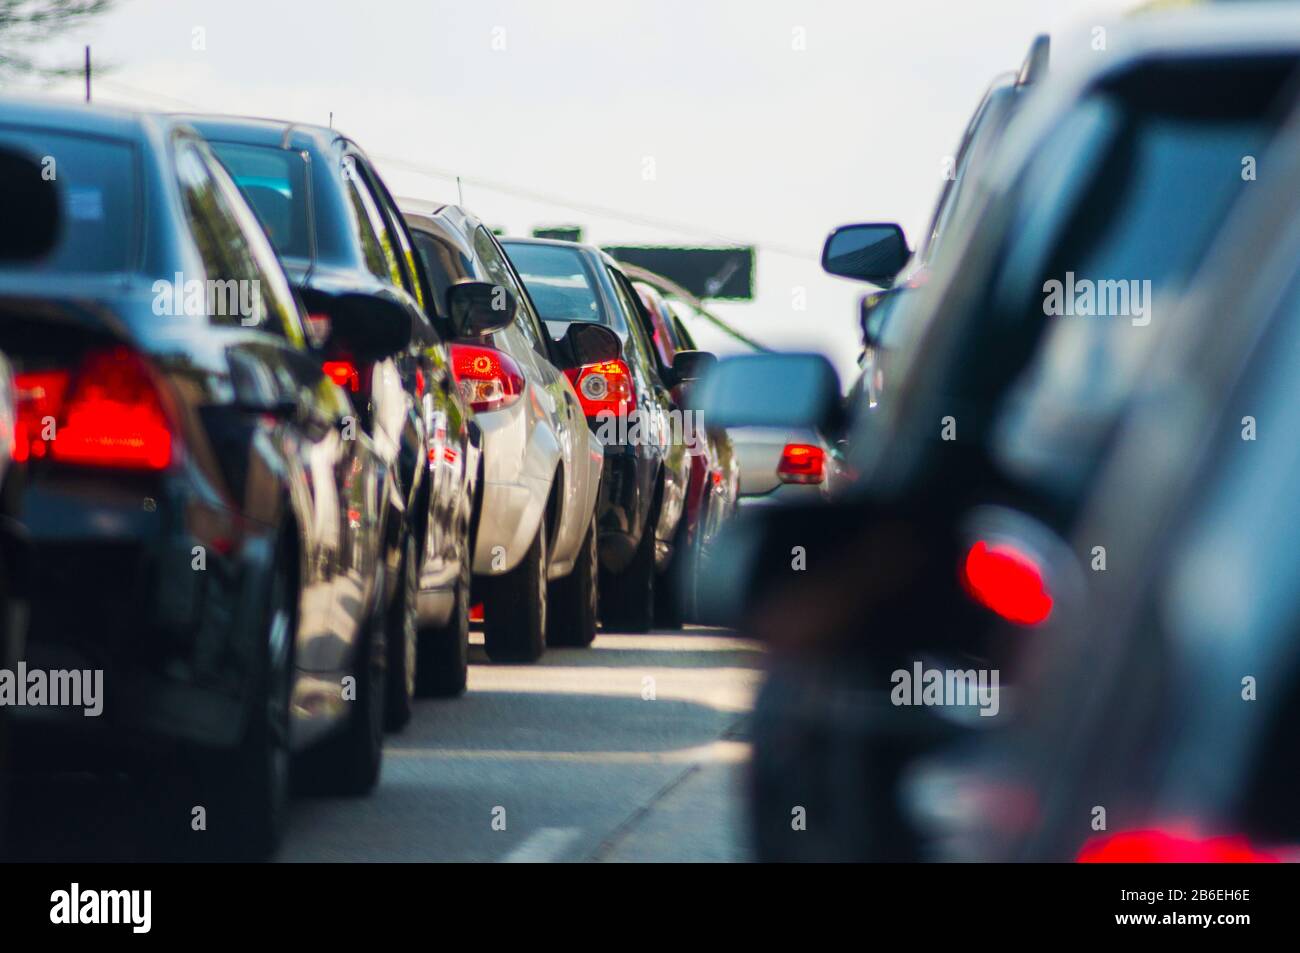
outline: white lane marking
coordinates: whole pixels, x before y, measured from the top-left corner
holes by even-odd
[[[580,830],[576,828],[540,828],[502,858],[502,863],[544,863],[556,860],[580,834]]]

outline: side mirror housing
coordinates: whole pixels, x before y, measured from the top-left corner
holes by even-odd
[[[702,379],[718,362],[716,356],[710,352],[699,350],[680,350],[675,353],[672,366],[673,375],[678,382],[695,381]]]
[[[864,223],[843,226],[830,233],[824,245],[821,264],[824,270],[833,275],[871,282],[883,286],[889,286],[907,263],[910,253],[902,227],[894,223]]]
[[[457,337],[479,337],[505,328],[514,320],[518,305],[515,295],[507,287],[479,281],[460,281],[446,289],[447,309]]]
[[[327,347],[343,349],[359,360],[369,362],[382,360],[408,349],[412,338],[412,317],[404,304],[392,298],[359,292],[351,292],[335,295],[303,287],[300,291],[310,313],[322,313],[329,317]]]
[[[573,368],[620,359],[622,355],[622,342],[615,332],[601,324],[575,321],[569,324],[564,336],[557,342],[564,368]]]
[[[752,426],[797,429],[814,428],[829,436],[836,436],[843,428],[843,404],[838,375],[828,360],[820,354],[787,354],[765,353],[732,357],[719,362],[702,382],[695,403],[710,425],[723,428]]]
[[[56,182],[44,178],[39,161],[13,150],[0,148],[0,207],[5,210],[6,222],[14,227],[0,228],[0,262],[24,263],[37,261],[54,251],[62,232],[62,215]]]

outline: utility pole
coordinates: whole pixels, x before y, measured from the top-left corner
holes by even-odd
[[[85,48],[84,70],[85,78],[85,99],[86,103],[91,103],[91,49],[88,44]]]

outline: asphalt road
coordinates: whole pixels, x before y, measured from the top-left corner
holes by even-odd
[[[301,798],[294,801],[289,831],[279,861],[726,861],[746,860],[738,787],[748,751],[743,727],[758,679],[761,654],[754,644],[724,631],[690,627],[680,633],[601,634],[590,649],[552,649],[534,666],[488,664],[477,632],[472,634],[469,692],[457,700],[419,702],[413,721],[401,734],[389,736],[380,786],[369,798]],[[151,796],[134,781],[62,779],[25,798],[33,821],[21,853],[34,860],[150,860]]]

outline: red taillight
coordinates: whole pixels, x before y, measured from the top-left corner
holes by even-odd
[[[991,544],[981,540],[975,543],[968,552],[962,570],[962,582],[972,598],[1006,620],[1023,625],[1036,625],[1046,620],[1051,613],[1053,601],[1047,589],[1042,571],[1031,557],[1009,545],[997,543]]]
[[[484,609],[482,603],[476,603],[471,607],[470,614],[470,622],[484,622]]]
[[[337,385],[348,390],[352,393],[357,393],[360,389],[360,374],[358,368],[351,361],[343,360],[325,361],[322,366],[323,372]]]
[[[517,364],[506,354],[494,349],[475,345],[453,344],[451,348],[453,373],[461,393],[476,412],[485,412],[509,406],[519,399],[525,387],[525,380]]]
[[[1279,858],[1252,846],[1244,837],[1232,836],[1204,837],[1155,829],[1122,832],[1091,838],[1080,851],[1076,859],[1079,863],[1277,863]]]
[[[622,359],[614,360],[567,369],[565,373],[575,388],[585,416],[593,418],[603,413],[622,417],[636,410],[636,399],[630,369]]]
[[[18,374],[14,379],[19,403],[15,458],[21,460],[46,458],[74,465],[131,469],[162,470],[172,463],[174,432],[156,382],[144,360],[132,351],[121,347],[88,354],[74,374],[63,371],[41,371]]]
[[[826,456],[824,449],[818,446],[802,444],[788,444],[784,447],[777,469],[778,476],[783,483],[802,484],[819,484],[824,481]]]

